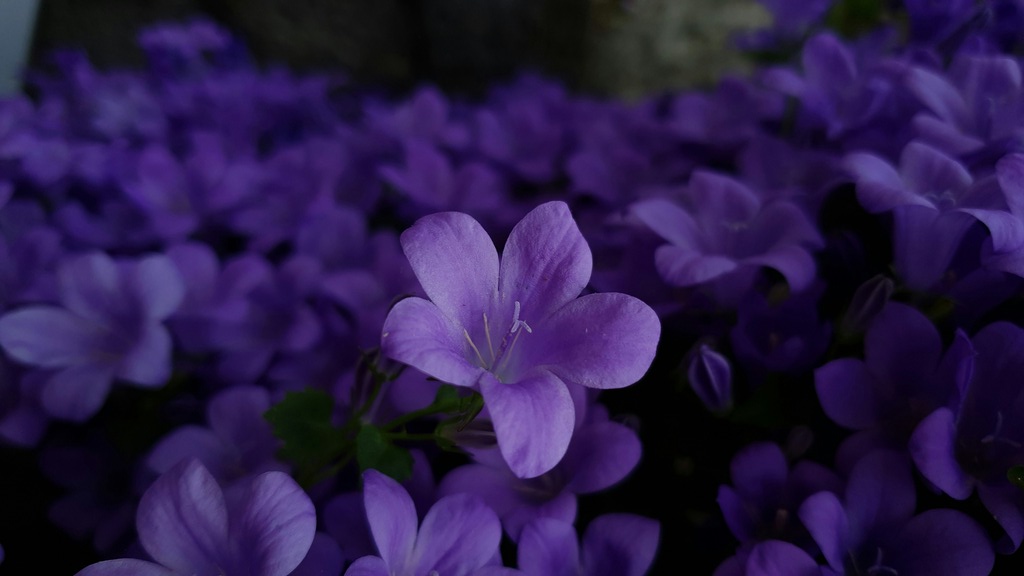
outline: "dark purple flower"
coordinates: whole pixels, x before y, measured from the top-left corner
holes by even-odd
[[[116,261],[99,252],[70,258],[63,262],[58,270],[61,306],[45,305],[26,306],[9,312],[0,318],[0,343],[13,359],[36,367],[53,371],[43,386],[41,394],[42,404],[51,416],[77,421],[88,419],[100,409],[115,379],[143,387],[161,387],[171,375],[171,337],[162,322],[179,306],[184,294],[184,286],[176,268],[165,256],[155,255],[133,260]]]
[[[936,408],[947,405],[969,379],[974,351],[966,337],[959,334],[944,354],[938,330],[921,312],[905,304],[890,302],[874,319],[867,330],[864,343],[864,359],[842,358],[829,362],[815,371],[815,388],[825,414],[840,426],[861,431],[849,441],[848,449],[861,454],[874,446],[888,446],[902,451],[915,426]],[[856,459],[858,454],[850,453],[850,459]]]
[[[501,529],[497,516],[474,495],[453,495],[442,498],[433,505],[420,523],[412,500],[400,484],[375,470],[368,470],[363,474],[365,508],[370,528],[379,555],[359,558],[346,570],[346,576],[418,576],[433,573],[457,576],[513,575],[518,572],[501,568],[499,549]]]
[[[776,538],[794,542],[806,548],[812,547],[808,536],[801,525],[795,521],[796,511],[807,497],[820,491],[839,492],[842,488],[842,482],[836,474],[827,468],[809,461],[799,461],[791,470],[779,445],[768,442],[759,442],[746,447],[736,454],[730,464],[732,484],[719,486],[718,502],[726,523],[733,535],[742,543]]]
[[[131,574],[150,576],[233,574],[249,574],[263,576],[287,576],[302,562],[313,543],[316,526],[315,510],[307,495],[288,475],[280,472],[268,472],[255,478],[244,496],[233,506],[228,505],[218,484],[197,460],[182,461],[158,479],[143,495],[136,517],[139,539],[144,549],[155,562],[133,559],[110,560],[91,565],[79,572],[78,576],[120,576]]]
[[[441,482],[438,490],[439,494],[469,493],[479,495],[488,506],[498,514],[506,531],[514,541],[518,541],[524,526],[537,518],[552,518],[572,524],[576,519],[577,495],[599,491],[609,487],[625,478],[640,461],[641,447],[637,434],[628,427],[608,420],[608,415],[602,407],[596,405],[588,407],[586,419],[574,434],[564,457],[554,468],[535,478],[518,478],[503,460],[487,453],[477,453],[478,463],[460,467],[447,474]]]
[[[187,425],[176,429],[159,440],[150,452],[146,462],[148,467],[159,474],[165,473],[181,461],[194,458],[200,461],[221,486],[229,488],[243,480],[249,480],[262,473],[275,470],[287,472],[289,467],[275,459],[275,454],[280,445],[264,415],[271,405],[270,393],[265,389],[253,386],[237,386],[221,391],[211,398],[206,407],[207,426]]]
[[[820,548],[829,567],[841,574],[924,574],[968,576],[988,575],[994,564],[994,555],[988,538],[981,526],[962,512],[945,509],[930,509],[914,517],[916,498],[911,470],[906,458],[896,453],[878,451],[864,457],[851,472],[843,499],[831,492],[821,492],[808,497],[800,507],[799,516]]]
[[[753,280],[752,273],[763,267],[775,269],[784,276],[794,291],[805,289],[815,277],[815,264],[809,250],[820,245],[821,239],[814,226],[797,206],[785,201],[763,202],[754,192],[741,183],[729,177],[705,171],[696,171],[683,195],[684,207],[667,199],[648,199],[635,204],[630,209],[645,225],[670,243],[657,248],[655,257],[659,272],[668,283],[677,286],[693,286],[719,281],[736,286],[723,286],[720,291],[742,295]]]
[[[657,521],[630,514],[605,514],[592,520],[585,531],[581,546],[574,528],[571,523],[549,518],[541,518],[526,526],[519,544],[518,555],[519,569],[532,576],[641,576],[647,572],[654,560],[658,548],[660,527]]]
[[[549,202],[534,209],[511,232],[500,261],[492,240],[474,219],[462,213],[443,213],[424,217],[402,234],[402,246],[430,301],[415,297],[402,300],[392,308],[383,328],[382,347],[384,354],[448,383],[479,388],[490,414],[501,451],[512,470],[521,477],[535,477],[551,469],[565,453],[573,430],[574,410],[567,383],[602,389],[626,387],[642,377],[653,360],[661,324],[652,310],[640,301],[624,294],[592,294],[577,298],[591,276],[591,253],[564,202]]]
[[[1015,552],[1024,540],[1024,492],[1009,482],[1007,472],[1013,466],[1024,465],[1024,422],[1019,416],[1024,413],[1024,393],[1018,383],[1024,364],[1024,330],[1007,322],[997,322],[984,328],[970,340],[976,353],[972,373],[958,384],[955,400],[935,410],[920,422],[910,439],[910,451],[916,465],[923,475],[945,493],[957,499],[966,499],[976,488],[981,500],[1006,532],[998,545],[1000,552]]]
[[[830,344],[832,331],[830,324],[821,322],[817,310],[819,298],[824,291],[824,284],[817,282],[810,287],[798,293],[791,293],[780,302],[776,302],[756,291],[752,291],[738,304],[736,324],[730,332],[730,338],[735,354],[750,374],[756,374],[761,370],[793,373],[814,366]]]

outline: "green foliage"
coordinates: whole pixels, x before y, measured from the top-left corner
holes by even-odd
[[[334,400],[330,395],[322,391],[309,389],[304,391],[287,393],[282,401],[270,408],[263,416],[271,425],[275,435],[284,443],[278,453],[279,457],[292,463],[295,467],[295,476],[300,479],[310,478],[345,452],[348,443],[345,438],[332,423]]]
[[[357,460],[360,470],[375,469],[399,481],[405,480],[411,476],[413,460],[408,451],[393,444],[385,433],[375,426],[366,424],[361,427],[356,439]]]

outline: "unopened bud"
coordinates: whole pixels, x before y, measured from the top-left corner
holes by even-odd
[[[842,321],[843,332],[849,334],[859,334],[865,331],[873,318],[885,307],[894,292],[895,286],[891,278],[884,275],[879,274],[860,285],[854,294]]]
[[[692,356],[687,371],[687,375],[691,386],[704,405],[712,412],[719,413],[728,411],[732,406],[732,371],[729,362],[724,356],[705,345],[701,345],[697,352]]]

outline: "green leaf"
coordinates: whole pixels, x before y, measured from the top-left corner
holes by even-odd
[[[278,453],[280,457],[293,463],[296,467],[296,477],[303,477],[314,473],[328,464],[344,452],[347,442],[339,430],[333,426],[331,419],[334,408],[334,399],[324,391],[310,389],[298,392],[288,392],[282,401],[272,407],[264,414],[264,418],[270,423],[276,437],[284,443]]]
[[[403,481],[412,475],[412,458],[408,451],[393,444],[377,426],[367,424],[361,428],[356,439],[357,459],[361,472],[370,469],[375,469],[399,481]]]

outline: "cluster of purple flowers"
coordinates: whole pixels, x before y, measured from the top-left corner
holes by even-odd
[[[53,489],[38,495],[49,521],[88,549],[70,568],[85,576],[201,574],[639,576],[645,573],[983,575],[1015,566],[1024,537],[1024,75],[1024,5],[1017,0],[934,2],[908,0],[867,30],[844,39],[824,25],[847,2],[766,1],[777,24],[743,39],[743,47],[777,56],[746,78],[725,78],[714,89],[662,95],[631,104],[573,95],[554,81],[526,75],[474,99],[449,96],[427,85],[399,97],[355,85],[343,77],[256,67],[236,38],[206,21],[153,27],[139,35],[149,65],[141,71],[99,71],[78,53],[62,53],[30,77],[32,96],[0,101],[0,437],[7,455],[34,468],[14,471],[4,506],[44,478]],[[2,513],[0,561],[13,570],[44,570],[15,521]]]

